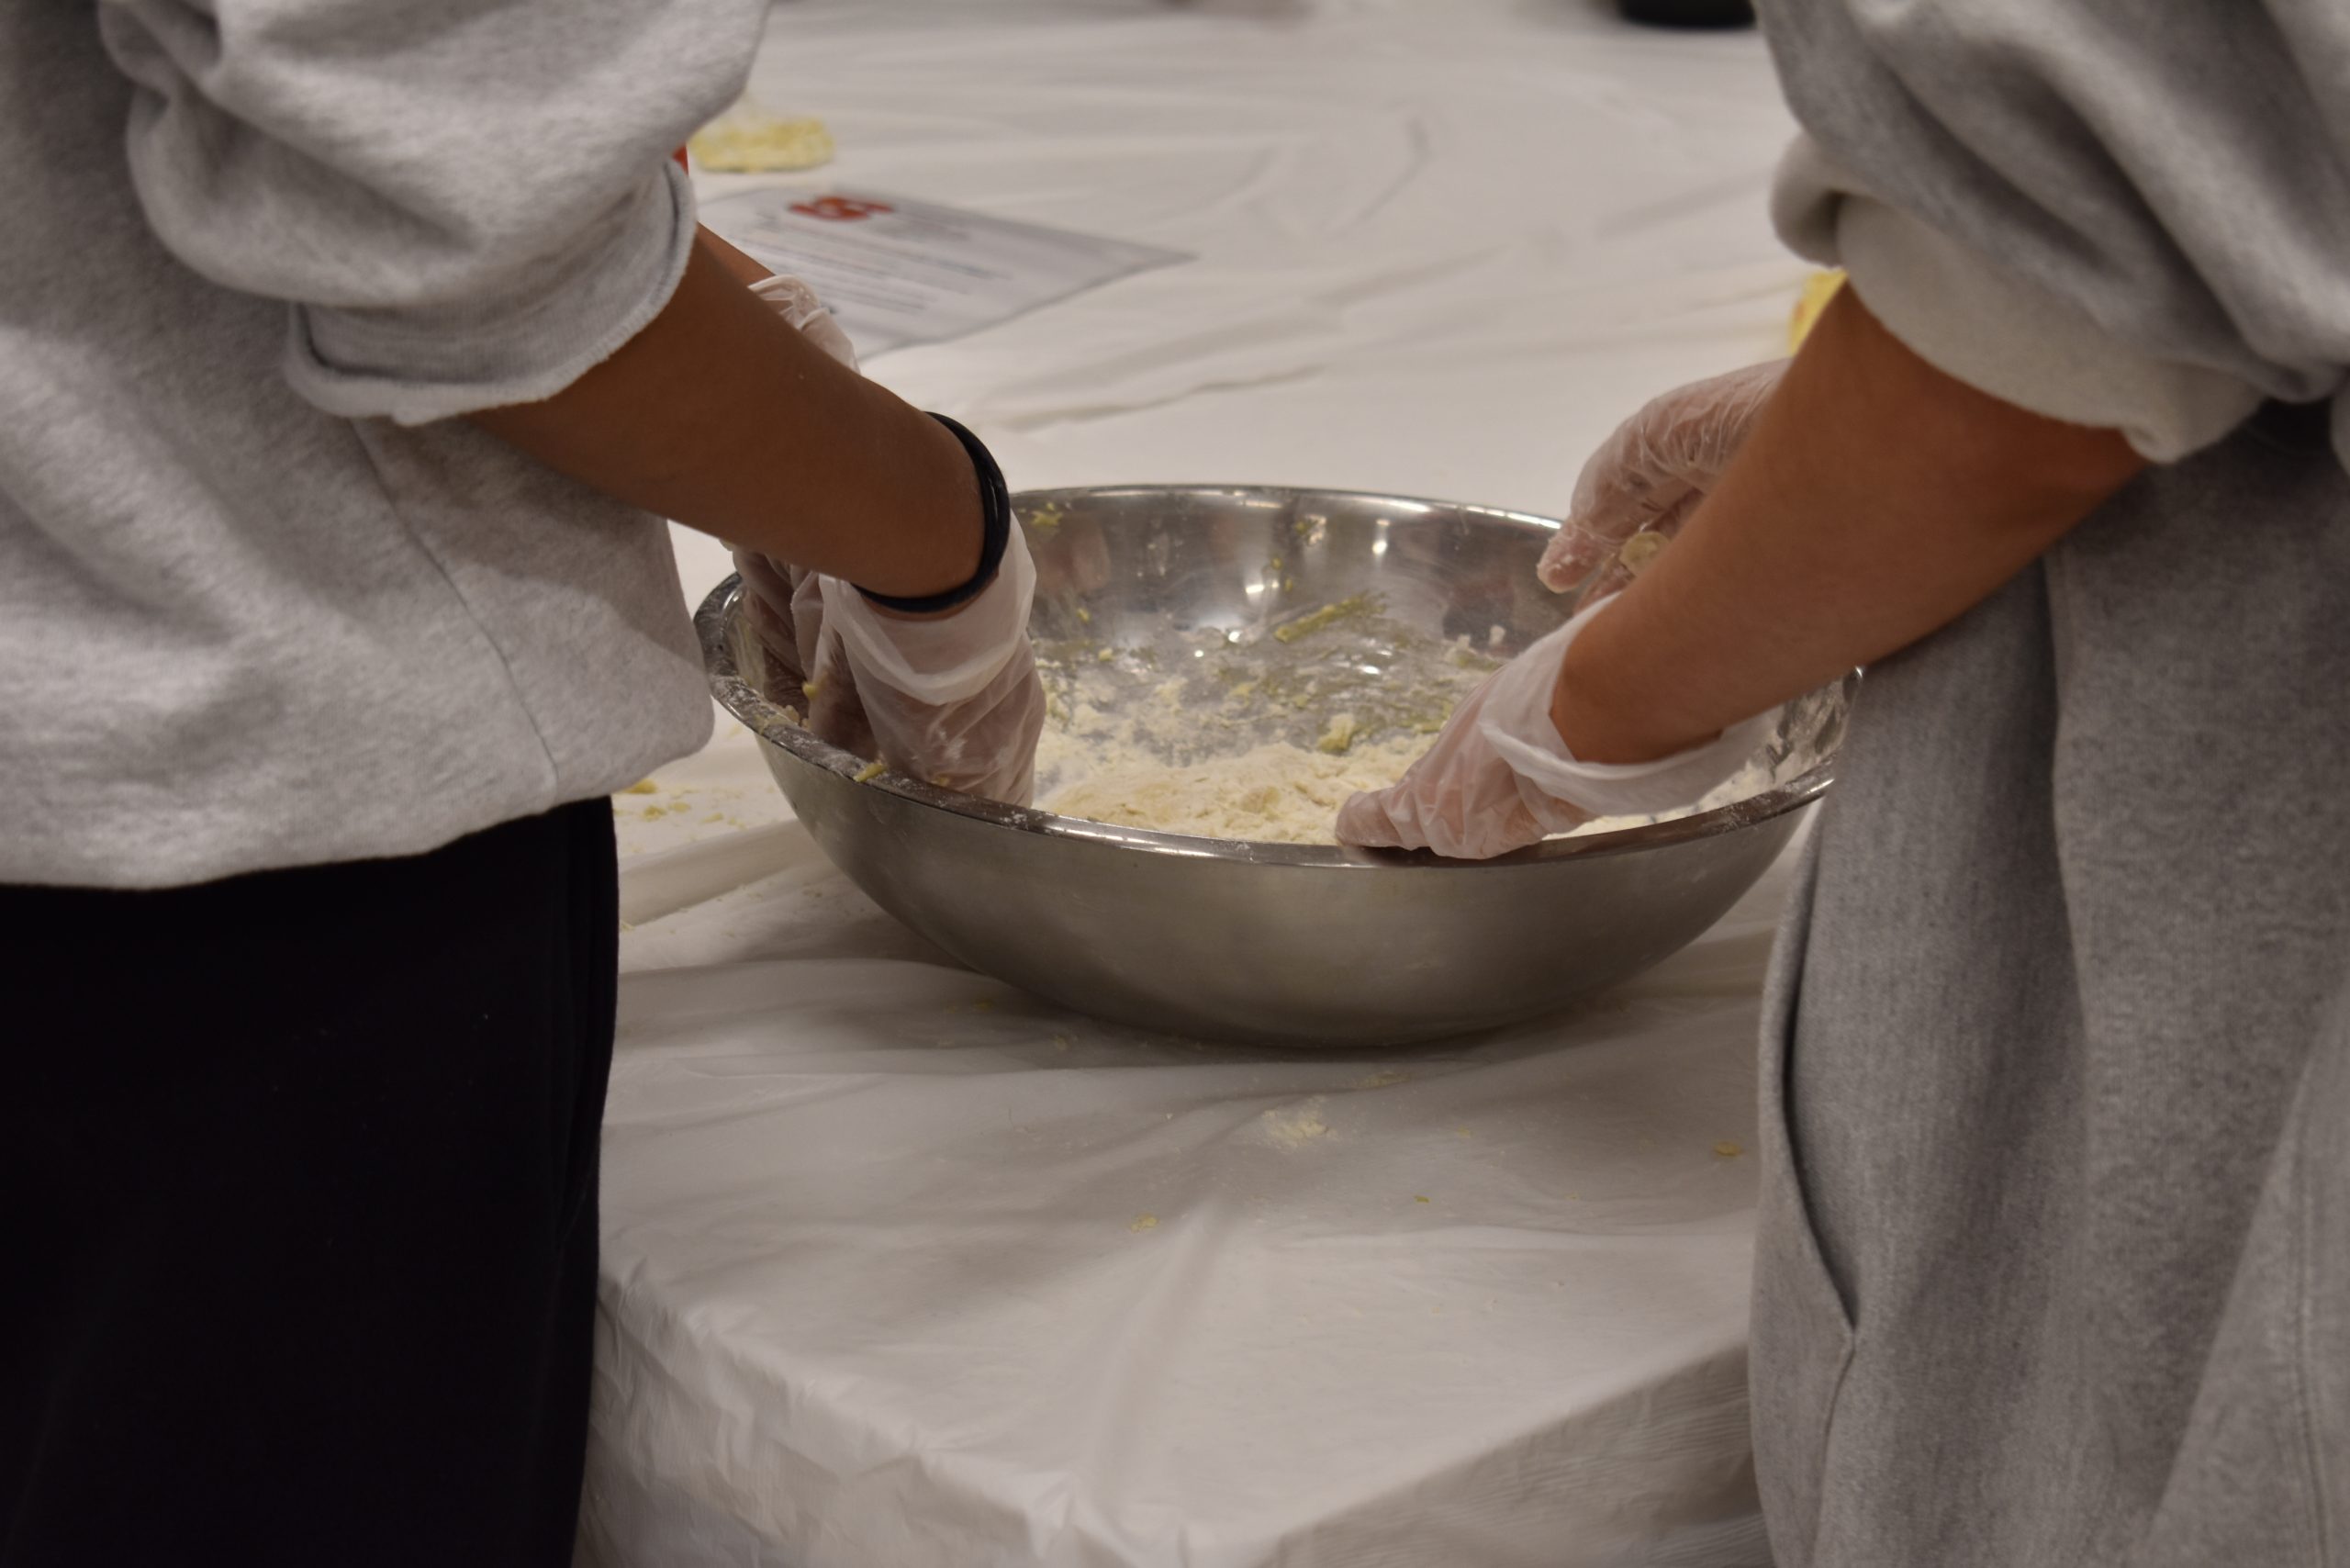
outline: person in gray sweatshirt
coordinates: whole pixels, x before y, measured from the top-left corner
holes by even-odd
[[[0,928],[9,975],[0,1169],[0,1564],[568,1564],[580,1483],[594,1312],[597,1145],[614,1020],[616,876],[609,794],[706,740],[711,716],[662,516],[722,535],[782,591],[757,612],[768,643],[826,683],[818,722],[902,767],[1013,799],[1024,793],[1043,704],[1024,631],[1033,576],[985,448],[856,375],[795,291],[700,231],[672,149],[740,92],[765,4],[481,6],[420,0],[32,0],[0,14]]]
[[[1350,842],[1495,855],[1592,814],[1688,800],[1740,762],[1715,737],[1859,664],[1868,670],[1784,928],[1765,1008],[1752,1384],[1755,1457],[1772,1554],[1781,1568],[2339,1568],[2350,1555],[2350,10],[2317,0],[2132,6],[2118,0],[1775,0],[1762,15],[1803,136],[1781,167],[1775,217],[1794,248],[1850,275],[1797,357],[1662,396],[1595,456],[1543,573],[1550,587],[1621,586],[1609,564],[1636,533],[1675,539],[1628,587],[1493,678],[1400,786],[1349,801],[1339,830]]]

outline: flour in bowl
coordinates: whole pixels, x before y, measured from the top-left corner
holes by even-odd
[[[1354,792],[1388,788],[1428,748],[1428,736],[1408,734],[1340,750],[1268,743],[1239,755],[1175,766],[1135,757],[1121,759],[1053,792],[1039,804],[1058,814],[1113,824],[1227,840],[1307,845],[1332,845],[1337,812]],[[1773,781],[1770,768],[1758,761],[1691,806],[1652,816],[1599,818],[1562,836],[1579,836],[1644,825],[1726,805],[1768,790]]]
[[[1329,845],[1338,808],[1355,792],[1391,786],[1429,744],[1426,736],[1409,735],[1338,751],[1269,743],[1239,755],[1178,766],[1140,759],[1111,764],[1057,791],[1041,804],[1059,815],[1198,836],[1259,842]]]
[[[1360,595],[1284,623],[1259,640],[1209,626],[1170,630],[1146,645],[1113,644],[1080,635],[1039,642],[1036,655],[1048,694],[1048,718],[1036,757],[1037,805],[1057,814],[1119,826],[1229,841],[1320,846],[1335,844],[1335,817],[1351,794],[1391,787],[1433,743],[1447,716],[1501,663],[1460,640],[1441,644],[1385,620],[1375,599]],[[1579,835],[1612,832],[1728,804],[1772,787],[1772,769],[1759,762],[1699,802],[1656,817],[1600,819],[1575,831]]]

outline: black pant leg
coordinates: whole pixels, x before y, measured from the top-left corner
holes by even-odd
[[[9,976],[0,1081],[0,1565],[567,1565],[582,1467],[594,1309],[596,1150],[611,1045],[617,921],[610,809],[599,801],[498,827],[423,857],[274,873],[156,894],[0,888],[0,953]]]

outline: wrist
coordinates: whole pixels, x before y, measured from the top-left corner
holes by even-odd
[[[1604,765],[1636,765],[1660,760],[1712,738],[1713,733],[1682,734],[1611,655],[1606,623],[1612,617],[1599,616],[1568,644],[1550,689],[1550,720],[1570,755],[1579,762]]]
[[[858,583],[858,593],[880,613],[895,620],[929,620],[952,615],[983,593],[997,577],[1016,524],[1002,475],[984,445],[966,429],[940,414],[917,415],[928,433],[923,448],[933,470],[924,486],[932,498],[915,513],[931,522],[921,537],[926,559],[946,564],[924,573],[912,590],[895,584]]]

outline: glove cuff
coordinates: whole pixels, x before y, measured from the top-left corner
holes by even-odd
[[[901,620],[885,617],[837,578],[822,578],[827,630],[837,636],[861,692],[880,684],[922,705],[937,706],[965,700],[990,684],[1020,649],[1033,604],[1036,574],[1024,537],[1013,534],[1000,573],[977,599],[953,616],[928,620]]]
[[[844,366],[855,371],[860,368],[854,345],[832,311],[802,279],[788,274],[772,274],[751,285],[750,291],[784,319],[786,323]]]
[[[1611,598],[1589,607],[1538,643],[1499,675],[1479,721],[1482,735],[1518,778],[1520,785],[1598,817],[1650,816],[1691,806],[1738,773],[1762,745],[1775,724],[1778,709],[1732,726],[1710,741],[1655,761],[1620,766],[1583,762],[1572,756],[1550,717],[1550,697],[1561,659],[1576,636],[1617,600]]]

